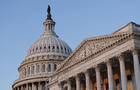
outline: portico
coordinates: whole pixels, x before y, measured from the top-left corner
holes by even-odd
[[[132,50],[132,49],[121,53],[116,56],[112,56],[112,58],[108,58],[108,60],[103,60],[105,61],[96,65],[93,65],[93,67],[87,69],[86,71],[79,73],[72,77],[68,77],[70,78],[74,78],[76,80],[73,82],[69,80],[71,79],[67,79],[65,82],[65,84],[60,84],[61,86],[59,87],[63,87],[64,86],[62,85],[68,84],[67,87],[68,89],[65,90],[69,90],[102,90],[121,90],[119,89],[126,90],[130,90],[131,87],[131,90],[136,90],[133,87],[134,84],[138,82],[133,83],[132,77],[133,77],[137,78],[137,74],[139,74],[135,69],[137,67],[137,65],[131,65],[136,61],[135,60],[139,61],[139,58],[135,56],[134,57],[134,52],[136,56],[137,55],[139,54],[133,51],[139,51],[135,49]],[[71,89],[73,88],[71,83],[75,83],[76,88],[75,89]],[[81,84],[82,82],[81,78],[82,79],[84,79],[84,85]],[[134,69],[132,69],[129,65],[133,66]],[[134,75],[133,72],[137,72],[138,73]],[[63,83],[63,81],[60,82]],[[136,87],[139,88],[139,87],[140,86]],[[127,65],[126,64],[130,63]],[[63,88],[61,89],[64,90]],[[139,66],[139,63],[138,65]],[[139,72],[139,69],[138,70]],[[135,76],[132,76],[133,75]]]

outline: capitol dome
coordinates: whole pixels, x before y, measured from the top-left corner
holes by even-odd
[[[47,57],[51,57],[49,58],[55,60],[57,58],[58,60],[59,56],[62,60],[62,58],[65,59],[72,51],[70,47],[63,41],[58,37],[54,31],[55,22],[53,21],[51,17],[50,10],[48,10],[48,13],[47,18],[44,23],[43,22],[45,28],[45,32],[43,34],[40,38],[40,39],[33,43],[28,50],[26,55],[26,59],[38,56],[46,56],[47,54]]]
[[[31,46],[28,50],[26,57],[27,58],[29,58],[37,56],[41,56],[45,55],[52,56],[56,55],[57,56],[62,56],[67,57],[72,51],[70,48],[65,42],[58,38],[58,36],[52,35],[48,35],[41,37],[41,38],[31,45]]]
[[[39,40],[35,41],[29,48],[26,55],[25,59],[21,64],[18,69],[19,73],[20,74],[18,79],[15,81],[14,85],[18,84],[16,83],[21,84],[21,82],[24,86],[27,82],[25,81],[32,83],[33,81],[37,83],[41,82],[43,85],[42,84],[42,88],[44,88],[43,83],[45,82],[42,81],[46,81],[45,83],[47,84],[49,83],[51,79],[50,78],[57,70],[57,69],[61,63],[62,62],[70,55],[72,51],[70,47],[62,40],[61,40],[55,32],[54,29],[55,23],[51,17],[50,10],[50,6],[48,6],[48,13],[47,18],[44,22],[45,31],[44,32],[41,36]],[[32,89],[35,90],[46,90],[44,89]],[[30,87],[26,87],[29,88],[25,90],[31,90],[31,88]]]

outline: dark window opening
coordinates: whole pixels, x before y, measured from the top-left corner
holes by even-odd
[[[106,89],[108,89],[108,82],[106,85]]]
[[[57,65],[55,63],[54,65],[54,70],[58,69],[57,68]]]
[[[119,83],[119,79],[116,79],[115,82],[117,86]]]
[[[51,65],[49,63],[48,68],[48,72],[51,72]]]
[[[128,81],[131,81],[132,79],[131,75],[128,75],[127,77]]]

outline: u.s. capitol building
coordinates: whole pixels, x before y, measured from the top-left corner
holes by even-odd
[[[140,53],[140,25],[136,24],[132,22],[129,23],[125,26],[111,34],[103,36],[95,37],[86,39],[72,52],[71,48],[63,41],[62,41],[54,31],[55,23],[51,17],[50,11],[50,7],[48,5],[48,12],[47,19],[43,22],[45,30],[40,39],[33,43],[28,50],[25,59],[21,64],[18,69],[19,73],[19,78],[14,82],[12,86],[13,90],[140,90]]]

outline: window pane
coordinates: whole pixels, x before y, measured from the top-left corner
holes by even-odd
[[[37,73],[41,72],[40,71],[40,67],[41,66],[37,65],[36,70]]]
[[[34,66],[32,66],[31,71],[32,74],[34,74]]]
[[[51,66],[52,65],[48,64],[48,72],[51,72]]]
[[[58,69],[57,68],[57,65],[55,63],[54,65],[54,70]]]
[[[45,64],[42,64],[42,72],[45,72]]]

